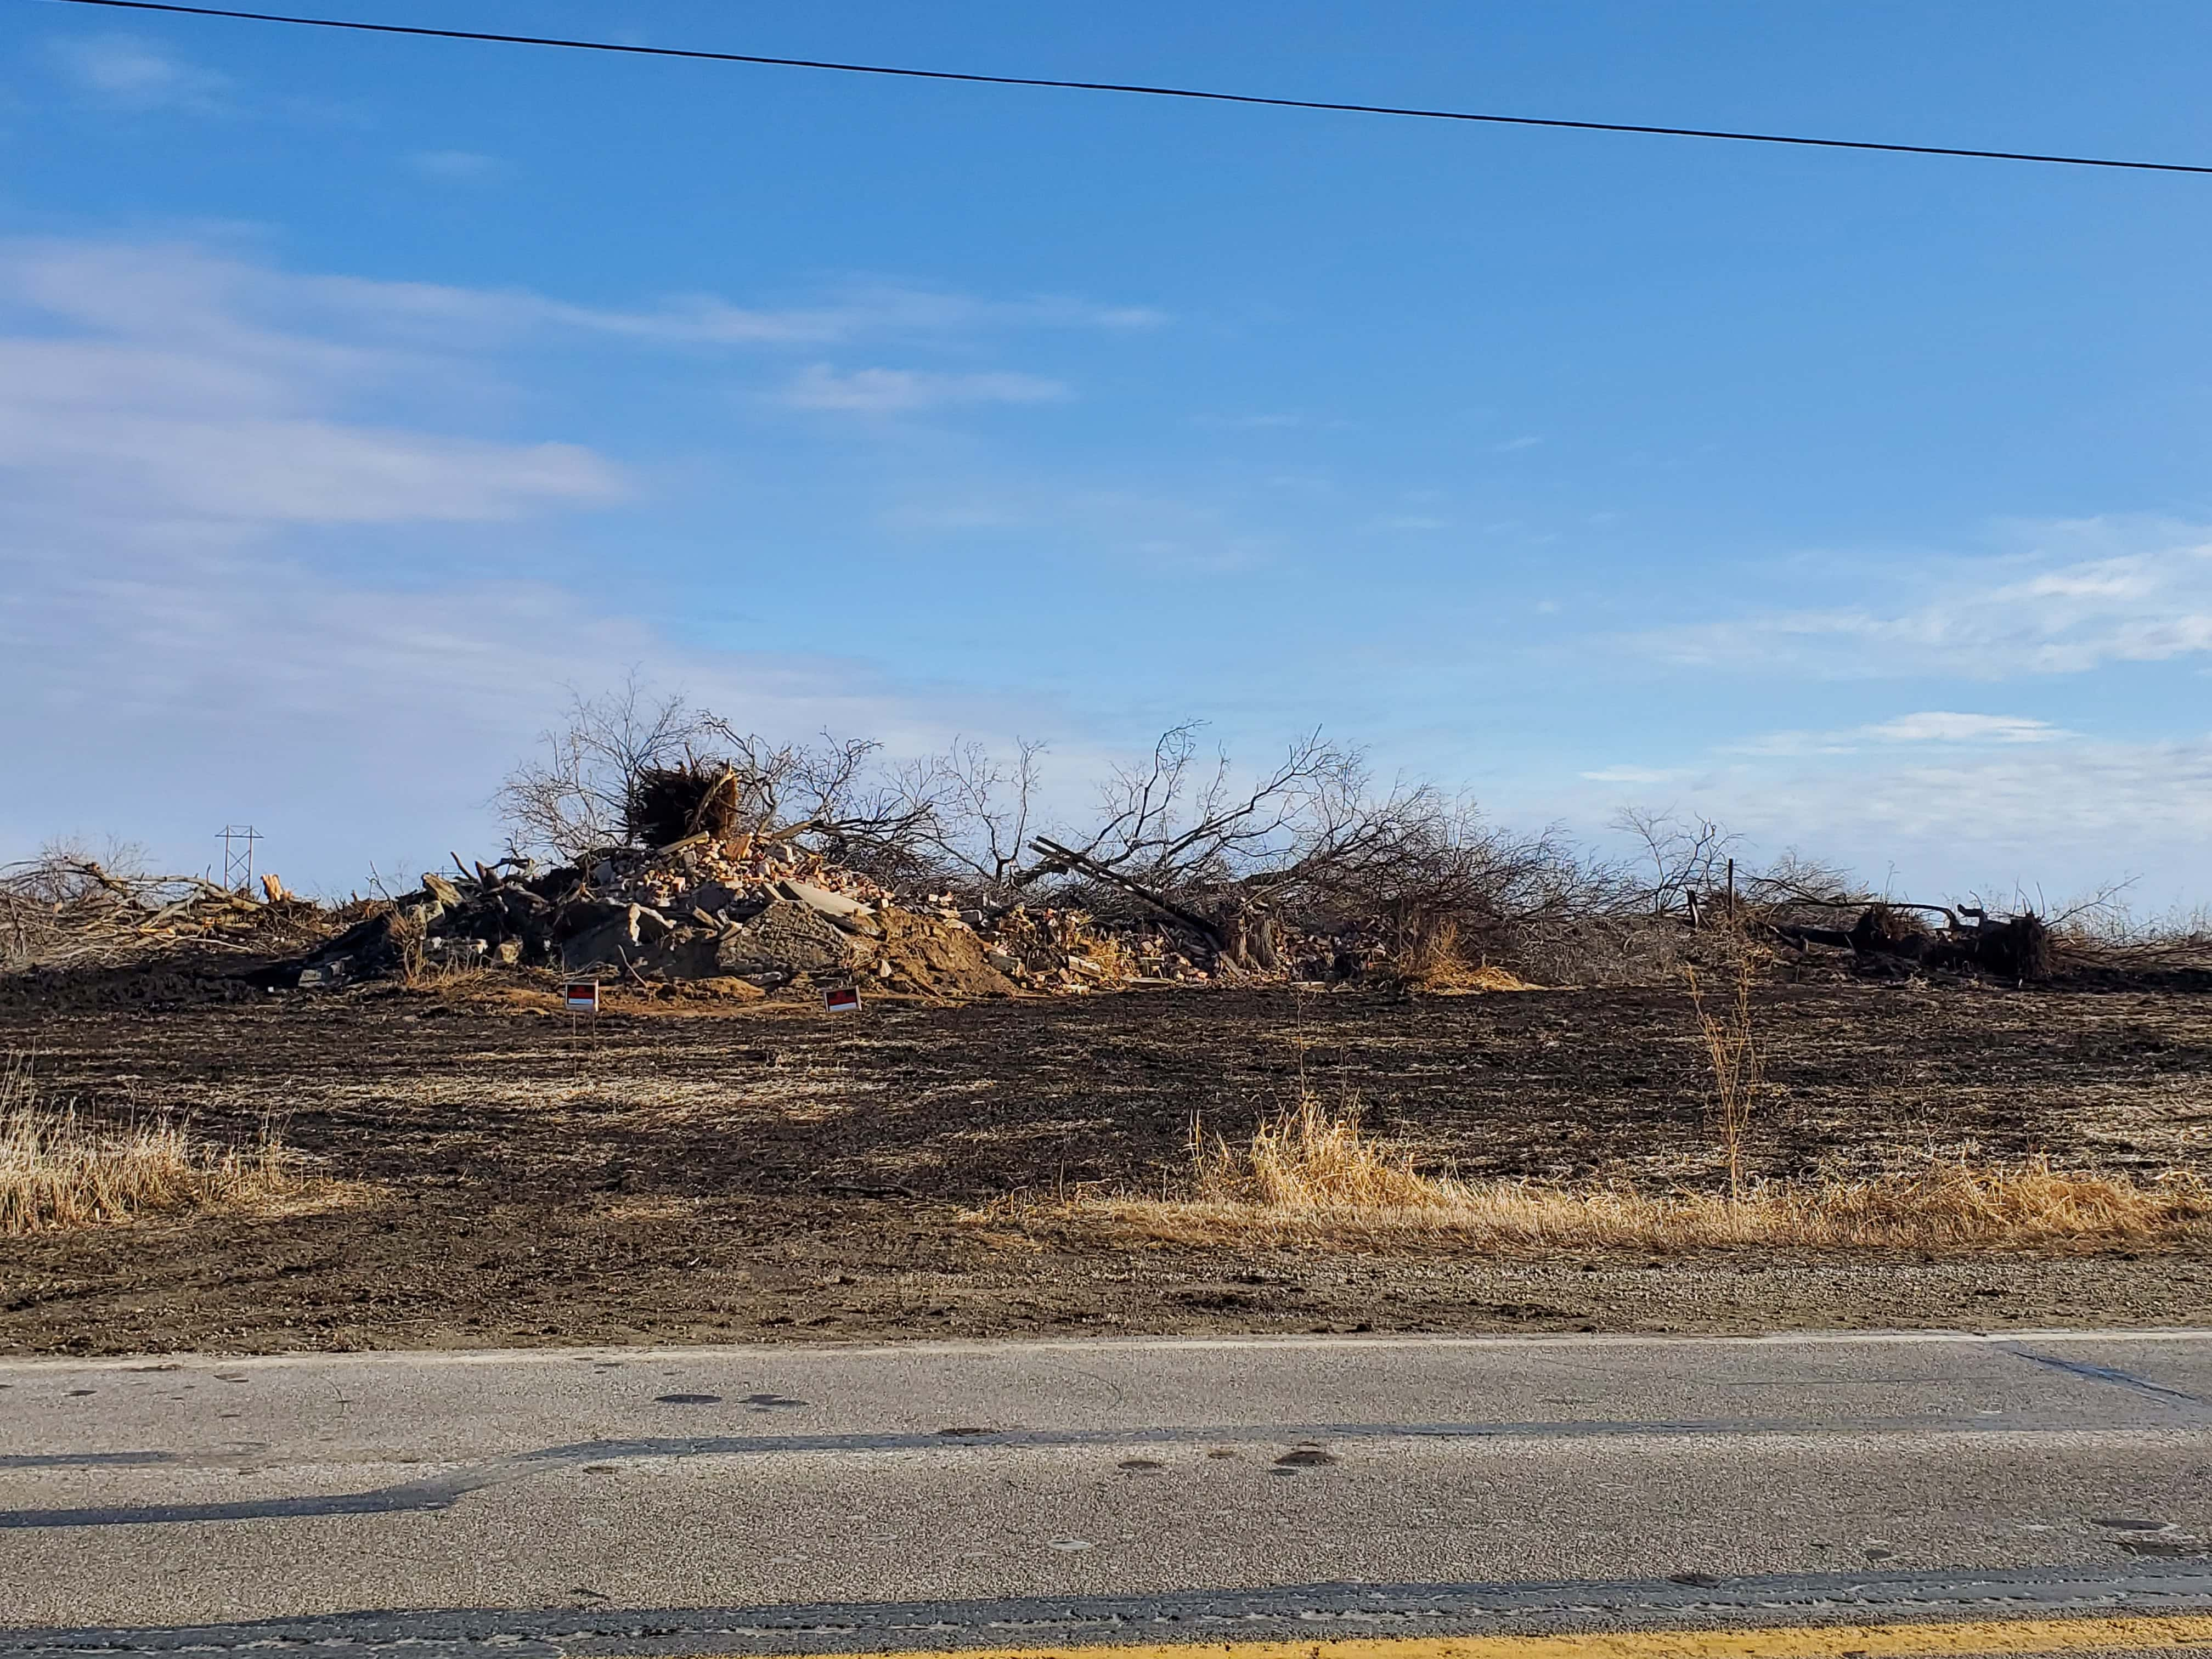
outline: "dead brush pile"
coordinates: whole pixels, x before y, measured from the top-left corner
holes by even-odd
[[[105,966],[143,961],[180,950],[244,957],[289,948],[328,932],[333,916],[313,902],[287,891],[277,877],[263,876],[259,893],[228,889],[200,877],[149,875],[62,849],[0,868],[0,971]]]
[[[2056,1169],[2042,1159],[1996,1166],[1935,1158],[1864,1178],[1747,1183],[1739,1196],[1680,1189],[1654,1194],[1624,1186],[1510,1181],[1467,1182],[1423,1170],[1410,1153],[1366,1132],[1354,1103],[1334,1109],[1309,1095],[1296,1107],[1259,1125],[1243,1145],[1194,1133],[1192,1174],[1184,1197],[1083,1196],[1059,1207],[1064,1219],[1178,1245],[1455,1249],[1512,1253],[1574,1249],[1674,1251],[1734,1247],[1989,1251],[2171,1245],[2212,1234],[2212,1185],[2177,1172],[2150,1182]]]
[[[270,1132],[246,1148],[222,1147],[196,1140],[181,1127],[165,1120],[105,1127],[83,1121],[73,1109],[44,1102],[35,1091],[28,1062],[13,1058],[0,1063],[0,1237],[15,1237],[117,1221],[157,1212],[260,1204],[290,1195],[304,1185],[295,1156]]]

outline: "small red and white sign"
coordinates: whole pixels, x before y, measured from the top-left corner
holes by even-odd
[[[858,1012],[860,1007],[860,999],[858,988],[852,987],[826,988],[824,994],[824,1007],[830,1012]]]
[[[599,981],[568,983],[564,986],[563,994],[566,1006],[572,1014],[596,1014],[600,1006]]]

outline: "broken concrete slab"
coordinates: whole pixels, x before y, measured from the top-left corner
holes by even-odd
[[[787,900],[799,903],[848,931],[872,937],[881,937],[881,930],[875,921],[876,906],[801,880],[784,878],[775,884],[775,890]]]
[[[564,971],[574,973],[600,967],[621,968],[640,951],[640,941],[631,917],[626,910],[560,942],[561,966]]]

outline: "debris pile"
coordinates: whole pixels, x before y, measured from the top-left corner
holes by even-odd
[[[2022,984],[2050,979],[2057,967],[2053,932],[2046,921],[2031,912],[2001,916],[1976,907],[1949,907],[1879,900],[1863,906],[1848,930],[1794,923],[1774,923],[1767,928],[1776,940],[1802,952],[1814,946],[1850,950],[1864,970],[1891,975],[1922,967],[1946,972],[1986,975]],[[1923,919],[1923,915],[1940,915],[1945,924],[1939,929]]]
[[[985,938],[989,964],[1025,988],[1073,993],[1121,988],[1139,982],[1158,983],[1193,977],[1200,983],[1208,976],[1178,954],[1172,968],[1156,933],[1109,932],[1086,912],[1059,907],[1018,905],[995,913],[968,911],[961,918]]]
[[[515,858],[424,874],[420,890],[376,907],[356,925],[265,976],[278,988],[321,988],[471,966],[538,969],[647,985],[704,981],[732,995],[857,983],[935,995],[1079,994],[1128,988],[1345,977],[1350,957],[1332,940],[1302,941],[1272,969],[1239,967],[1170,922],[1136,916],[1103,918],[1079,908],[1042,903],[981,908],[951,890],[898,896],[869,875],[836,865],[786,836],[702,832],[657,849],[608,848],[575,864],[547,870]]]
[[[1345,981],[1381,967],[1389,952],[1379,940],[1360,945],[1330,935],[1308,935],[1278,926],[1273,935],[1273,963],[1237,963],[1209,939],[1171,921],[1128,915],[1106,915],[1076,907],[1017,905],[1000,911],[961,910],[955,913],[984,939],[991,963],[1025,988],[1064,994],[1151,986]]]
[[[43,969],[94,968],[142,960],[181,945],[246,955],[293,947],[325,929],[326,913],[312,901],[290,894],[273,874],[260,878],[260,893],[228,888],[202,877],[147,877],[110,869],[93,860],[43,859],[0,870],[0,966]]]
[[[902,908],[876,882],[776,839],[741,836],[723,842],[702,833],[653,851],[612,848],[582,863],[545,871],[515,859],[424,876],[422,886],[287,967],[294,986],[308,989],[461,964],[537,967],[648,985],[678,981],[711,981],[734,994],[757,994],[796,984],[842,985],[866,981],[890,989],[941,995],[1011,994],[1018,987],[987,959],[983,942],[954,914]]]

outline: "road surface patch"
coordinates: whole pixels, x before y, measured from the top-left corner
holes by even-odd
[[[1751,1629],[1638,1631],[1553,1636],[1482,1636],[1159,1644],[1046,1645],[963,1651],[963,1659],[1044,1659],[1045,1655],[1078,1653],[1115,1659],[1188,1659],[1200,1651],[1212,1659],[1917,1659],[1920,1656],[2008,1656],[2212,1648],[2212,1615],[2176,1614],[1860,1626],[1814,1626]],[[874,1655],[872,1659],[939,1659],[945,1649]]]

